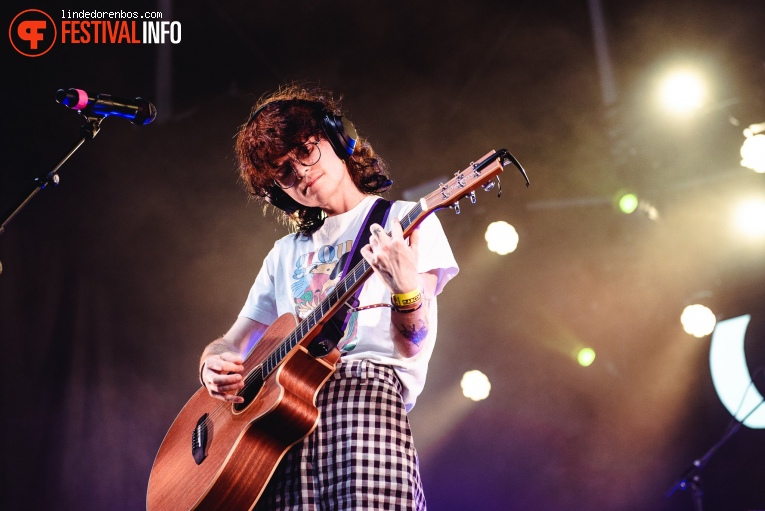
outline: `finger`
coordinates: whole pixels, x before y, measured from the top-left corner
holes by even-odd
[[[370,226],[370,231],[373,235],[377,236],[381,236],[385,234],[385,232],[383,228],[380,224],[374,223]]]
[[[375,223],[370,227],[370,231],[372,234],[370,237],[370,243],[375,247],[383,246],[388,243],[389,235],[385,231],[383,227]]]
[[[394,218],[394,220],[391,224],[391,229],[390,234],[391,238],[398,239],[400,238],[403,239],[403,229],[400,222],[399,218]]]
[[[235,394],[223,393],[225,392],[210,391],[209,393],[212,397],[223,400],[228,402],[237,403],[244,403],[244,398]]]
[[[360,251],[362,256],[368,263],[374,267],[377,263],[377,258],[372,249],[370,245],[365,245]]]
[[[221,359],[226,360],[224,361],[231,362],[237,364],[242,364],[243,360],[240,354],[232,352],[224,352],[219,355]]]
[[[417,228],[412,231],[409,237],[409,243],[412,250],[417,257],[419,250],[420,232],[418,226]]]
[[[242,375],[237,373],[223,374],[218,374],[214,373],[210,377],[208,381],[214,385],[219,387],[222,386],[237,385],[243,383],[243,379]]]
[[[219,392],[236,392],[244,387],[244,382],[240,381],[232,384],[225,384],[211,385],[213,390]]]
[[[214,372],[219,373],[240,373],[244,370],[244,366],[239,363],[228,362],[223,360],[219,357],[212,357],[206,361],[206,368]]]
[[[213,372],[213,375],[206,379],[206,386],[210,391],[222,393],[225,392],[236,392],[244,387],[244,382],[240,375],[236,374],[232,375],[219,375]]]

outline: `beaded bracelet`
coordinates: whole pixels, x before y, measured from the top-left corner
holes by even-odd
[[[421,308],[423,303],[422,300],[417,301],[415,307],[404,308],[400,308],[396,306],[392,306],[393,310],[399,313],[404,314],[408,314],[416,311],[420,309]]]

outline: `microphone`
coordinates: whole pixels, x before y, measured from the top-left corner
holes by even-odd
[[[156,107],[148,101],[139,97],[134,99],[127,99],[114,97],[108,94],[97,94],[92,98],[84,90],[71,88],[66,90],[60,89],[56,92],[55,98],[57,102],[69,108],[88,115],[102,117],[107,117],[112,115],[125,118],[137,125],[145,125],[153,122],[157,114]]]

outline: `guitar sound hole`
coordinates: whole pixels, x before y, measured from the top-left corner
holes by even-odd
[[[234,404],[234,409],[237,411],[242,411],[248,406],[257,395],[262,387],[264,382],[262,375],[261,368],[259,367],[251,372],[245,379],[245,387],[237,394],[244,398],[244,402]]]

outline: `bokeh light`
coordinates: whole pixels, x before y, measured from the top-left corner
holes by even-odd
[[[619,210],[623,213],[627,214],[631,214],[637,209],[639,202],[637,195],[633,193],[625,193],[619,198],[618,203]]]
[[[758,173],[765,173],[765,134],[760,134],[756,135],[748,136],[745,140],[740,150],[741,158],[742,156],[741,165],[751,169]]]
[[[580,365],[584,367],[590,366],[594,361],[596,357],[595,351],[591,348],[583,348],[579,350],[577,356],[577,360]]]
[[[474,401],[479,401],[487,398],[490,392],[491,385],[487,376],[479,370],[473,370],[465,372],[461,381],[461,386],[464,396]]]
[[[738,231],[748,236],[756,238],[765,237],[765,199],[750,199],[741,203],[738,207],[735,214],[735,226]]]
[[[694,304],[686,307],[683,311],[680,320],[685,332],[698,338],[704,337],[713,332],[716,324],[716,318],[714,313],[706,306],[699,304]]]
[[[660,96],[662,104],[665,108],[674,113],[681,114],[685,114],[694,111],[702,106],[706,97],[706,89],[702,80],[696,73],[686,70],[673,72],[663,80],[660,91]]]
[[[485,237],[489,250],[501,255],[505,255],[514,251],[517,247],[519,240],[519,236],[515,228],[506,222],[502,221],[498,221],[490,224],[486,230]]]

